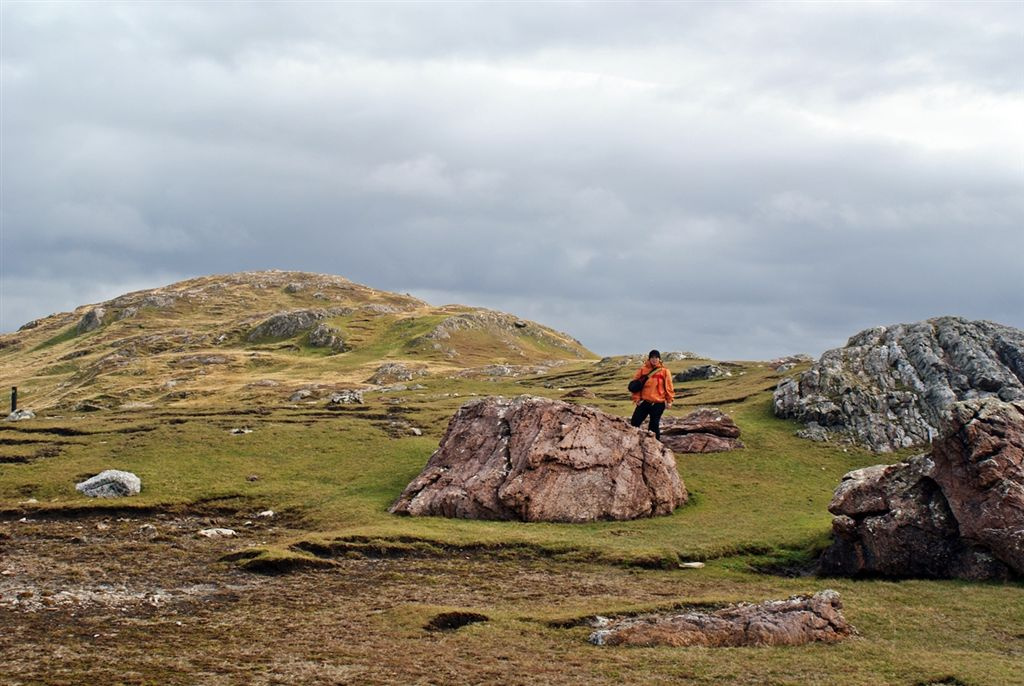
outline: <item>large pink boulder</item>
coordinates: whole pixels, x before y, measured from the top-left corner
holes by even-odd
[[[411,482],[390,509],[391,513],[419,516],[435,515],[455,518],[569,522],[630,519],[670,514],[687,500],[687,493],[677,471],[673,454],[647,431],[634,428],[625,420],[591,407],[531,396],[513,398],[489,397],[465,404],[452,419],[439,447],[418,477]]]
[[[962,578],[978,580],[1024,576],[1024,403],[985,398],[957,403],[943,422],[941,438],[935,441],[930,452],[893,465],[878,465],[847,473],[837,489],[828,509],[836,516],[833,522],[834,543],[821,558],[822,573],[861,576]]]

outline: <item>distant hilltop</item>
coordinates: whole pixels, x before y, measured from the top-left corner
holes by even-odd
[[[212,393],[252,395],[252,384],[313,384],[356,385],[368,383],[385,361],[420,373],[463,369],[484,364],[529,365],[597,357],[571,336],[510,314],[459,305],[434,306],[409,295],[376,290],[338,276],[275,270],[200,277],[158,288],[129,293],[107,301],[31,321],[16,332],[0,336],[0,374],[7,385],[18,385],[24,401],[38,408],[101,409],[163,401],[190,402]]]

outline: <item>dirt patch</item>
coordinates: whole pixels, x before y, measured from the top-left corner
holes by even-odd
[[[424,629],[428,631],[453,631],[473,623],[484,622],[490,621],[488,617],[482,614],[470,612],[447,612],[436,615],[425,625]]]

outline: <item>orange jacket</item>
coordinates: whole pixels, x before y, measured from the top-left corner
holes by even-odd
[[[671,404],[674,400],[674,389],[672,383],[671,374],[667,368],[662,365],[657,372],[653,373],[647,380],[641,392],[632,394],[633,401],[646,400],[650,402]],[[640,379],[654,369],[650,362],[646,362],[636,373],[632,379]]]

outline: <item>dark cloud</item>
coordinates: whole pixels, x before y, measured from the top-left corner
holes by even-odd
[[[795,351],[821,353],[863,327],[955,313],[1024,327],[1022,143],[1016,132],[1024,112],[1020,3],[782,4],[486,3],[12,3],[2,5],[2,331],[49,312],[198,274],[273,267],[335,273],[381,288],[512,311],[567,331],[601,353],[680,347],[723,357],[763,358]]]

